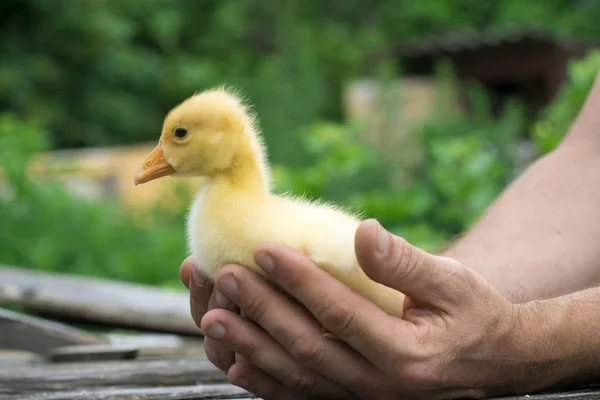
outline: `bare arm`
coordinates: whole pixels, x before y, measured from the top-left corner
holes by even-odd
[[[444,255],[457,259],[481,274],[504,295],[515,301],[524,301],[555,296],[575,291],[600,283],[600,88],[597,84],[592,90],[575,123],[559,148],[536,162],[501,195],[469,232],[453,244]]]
[[[600,377],[600,344],[597,339],[600,328],[600,320],[597,315],[600,304],[600,288],[592,288],[552,299],[541,300],[519,305],[520,322],[514,331],[516,335],[513,341],[515,353],[518,357],[522,367],[522,376],[515,376],[516,380],[535,382],[531,390],[536,390],[560,383],[574,382],[579,383]]]

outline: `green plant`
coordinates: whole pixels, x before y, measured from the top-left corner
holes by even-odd
[[[482,213],[513,178],[515,171],[514,149],[524,128],[524,114],[521,104],[515,101],[508,103],[499,118],[492,116],[484,89],[475,86],[469,91],[470,103],[478,106],[466,114],[440,107],[435,114],[411,133],[420,139],[420,148],[424,156],[421,164],[410,181],[397,186],[390,186],[390,177],[399,165],[382,154],[402,154],[401,149],[381,149],[367,144],[358,126],[320,123],[301,131],[302,143],[312,162],[305,168],[277,167],[276,178],[278,191],[287,191],[312,198],[324,198],[345,204],[369,217],[377,218],[388,228],[427,249],[434,250],[449,239],[467,229]],[[440,73],[440,82],[447,89],[457,88],[451,75]]]
[[[557,97],[544,111],[541,117],[532,127],[532,134],[539,151],[543,154],[550,152],[556,148],[567,133],[570,127],[584,103],[594,83],[600,69],[600,51],[593,51],[584,58],[575,60],[569,63],[568,74],[568,78],[562,87]]]
[[[514,167],[511,149],[522,126],[522,113],[517,104],[509,104],[499,121],[492,117],[483,92],[475,89],[471,94],[473,104],[482,105],[468,115],[441,109],[412,133],[419,139],[423,157],[410,181],[398,186],[390,186],[390,179],[398,166],[389,157],[394,151],[383,151],[364,140],[363,126],[320,121],[306,126],[298,131],[295,137],[306,157],[304,166],[294,167],[279,163],[274,164],[276,191],[343,204],[367,217],[377,218],[389,229],[428,250],[434,251],[446,241],[467,228],[493,200],[512,178]],[[0,200],[0,262],[26,267],[178,287],[177,266],[186,255],[184,217],[189,194],[182,194],[182,206],[173,211],[158,209],[135,217],[115,200],[86,200],[66,192],[60,182],[33,180],[25,171],[32,156],[45,148],[45,136],[39,127],[10,115],[5,115],[0,120],[0,166],[5,173]]]
[[[60,182],[34,180],[26,172],[31,158],[44,148],[44,136],[38,127],[9,115],[3,115],[0,119],[0,166],[4,174],[0,203],[0,262],[29,268],[111,278],[160,285],[181,286],[177,281],[177,266],[186,254],[183,230],[183,215],[163,210],[153,210],[143,217],[143,223],[136,222],[132,214],[115,201],[107,200],[96,201],[83,199],[64,190]]]

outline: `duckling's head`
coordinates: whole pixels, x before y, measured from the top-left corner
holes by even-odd
[[[247,108],[236,94],[223,88],[204,91],[194,95],[181,103],[169,112],[164,121],[159,143],[146,159],[135,177],[135,184],[145,183],[164,176],[196,176],[213,177],[219,174],[233,173],[235,169],[244,168],[251,169],[258,166],[259,172],[264,174],[264,165],[262,144],[254,127],[255,123]]]

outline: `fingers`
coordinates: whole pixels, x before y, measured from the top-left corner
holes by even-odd
[[[236,355],[231,348],[227,347],[224,343],[209,336],[208,337],[205,332],[205,351],[208,359],[218,368],[225,372],[227,372],[232,365],[237,361]],[[202,327],[202,320],[208,311],[221,308],[218,303],[218,299],[217,290],[215,289],[209,299],[207,310],[202,315],[200,319],[197,323],[198,327]],[[234,313],[238,313],[239,311],[238,307],[231,302],[222,308]],[[193,308],[192,309],[192,313],[194,313]]]
[[[388,356],[389,350],[381,346],[382,342],[393,343],[398,340],[398,335],[405,337],[402,331],[406,327],[400,327],[397,322],[402,320],[391,317],[372,302],[355,293],[344,284],[316,266],[308,257],[287,247],[274,243],[264,243],[257,248],[256,261],[275,282],[307,308],[318,322],[336,337],[347,343],[375,365]]]
[[[301,400],[309,398],[306,395],[294,393],[280,382],[260,370],[251,364],[246,362],[237,362],[228,370],[228,377],[231,383],[244,389],[265,400]]]
[[[189,283],[190,297],[190,305],[192,316],[197,326],[200,326],[200,321],[203,316],[208,310],[210,306],[216,304],[214,300],[211,304],[210,299],[215,295],[213,294],[214,288],[214,282],[204,276],[194,267],[191,268]]]
[[[190,291],[190,308],[192,317],[196,325],[200,328],[202,319],[209,310],[222,306],[236,313],[237,307],[231,302],[223,302],[222,295],[218,296],[217,292],[214,287],[214,282],[200,272],[198,268],[194,267],[194,258],[188,257],[183,262],[180,269],[180,277],[182,281]],[[218,341],[205,337],[204,344],[207,357],[215,366],[225,372],[231,367],[236,360],[233,352]]]
[[[189,255],[183,262],[180,267],[179,276],[180,274],[180,279],[184,286],[189,289],[189,284],[191,277],[191,271],[193,267],[193,257]]]
[[[375,220],[367,220],[360,225],[356,232],[355,249],[358,260],[365,273],[374,280],[404,293],[411,298],[417,301],[433,305],[443,310],[450,309],[458,303],[463,302],[468,291],[472,277],[467,268],[455,261],[450,259],[433,255],[413,246],[405,240],[389,233]]]
[[[238,266],[225,266],[217,273],[216,284],[221,291],[240,307],[241,312],[259,325],[293,357],[298,363],[315,371],[321,375],[355,392],[366,387],[365,382],[375,385],[378,379],[376,369],[359,354],[340,341],[324,339],[321,327],[308,312],[251,271]]]
[[[225,310],[213,310],[202,320],[202,327],[207,336],[219,341],[235,352],[243,356],[246,360],[277,380],[292,391],[302,393],[314,393],[332,398],[347,398],[349,394],[346,390],[296,362],[289,354],[254,323],[238,315]]]

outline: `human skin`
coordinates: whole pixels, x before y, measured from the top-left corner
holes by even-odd
[[[596,84],[565,140],[553,153],[537,161],[499,197],[475,226],[440,256],[430,255],[391,235],[386,253],[377,252],[377,233],[382,231],[375,221],[365,221],[356,234],[356,252],[366,273],[374,279],[409,295],[403,319],[390,317],[314,266],[303,256],[275,243],[263,244],[257,251],[257,261],[263,267],[265,254],[275,261],[273,271],[265,271],[290,294],[286,297],[240,266],[224,266],[217,275],[216,287],[197,274],[190,280],[192,259],[185,260],[180,271],[182,280],[190,289],[190,302],[193,318],[206,334],[206,352],[211,362],[228,373],[231,381],[266,399],[325,398],[439,398],[468,397],[532,391],[578,376],[592,376],[599,363],[600,351],[596,338],[600,323],[597,313],[600,291],[591,287],[600,277],[600,214],[594,208],[600,201],[600,185],[595,183],[600,171],[600,92]],[[322,327],[334,333],[338,340],[321,337]],[[248,318],[240,317],[240,308]]]

